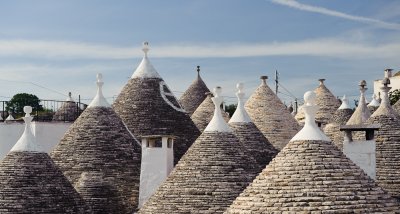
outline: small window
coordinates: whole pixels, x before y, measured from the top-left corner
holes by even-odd
[[[154,148],[154,147],[159,148],[163,147],[162,146],[162,139],[160,138],[149,138],[147,142],[147,147]]]

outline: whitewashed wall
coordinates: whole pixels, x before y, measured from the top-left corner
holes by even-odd
[[[376,144],[377,143],[373,140],[369,141],[358,141],[346,142],[346,140],[343,144],[343,153],[356,164],[368,174],[371,178],[375,180],[376,178]]]
[[[60,141],[64,134],[72,123],[56,122],[33,122],[32,125],[33,133],[36,137],[37,143],[41,145],[46,152],[50,152],[54,147]],[[14,122],[9,123],[0,123],[0,161],[7,154],[21,136],[25,127],[24,123]]]

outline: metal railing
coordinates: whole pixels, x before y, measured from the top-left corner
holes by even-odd
[[[33,106],[33,111],[30,115],[34,116],[34,121],[48,121],[46,122],[55,121],[72,122],[76,120],[79,116],[86,108],[88,104],[81,103],[80,101],[76,102],[70,101],[46,100],[40,100],[39,105]],[[14,119],[9,121],[21,121],[24,114],[22,110],[23,106],[28,105],[32,102],[21,100],[18,105],[18,109],[12,108],[7,108],[10,101],[0,101],[0,121],[5,121],[11,112]]]

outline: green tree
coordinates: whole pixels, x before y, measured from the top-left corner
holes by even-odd
[[[228,112],[230,117],[232,117],[232,116],[235,111],[237,107],[237,104],[229,104],[231,105],[226,105],[225,107],[225,111]]]
[[[32,106],[34,112],[35,111],[42,111],[43,109],[44,108],[40,105],[40,101],[39,99],[36,95],[24,93],[18,93],[13,96],[9,102],[7,102],[6,110],[14,112],[16,114],[23,114],[23,107],[26,106]]]
[[[394,90],[389,92],[389,96],[390,104],[393,105],[400,99],[400,90],[398,89]]]

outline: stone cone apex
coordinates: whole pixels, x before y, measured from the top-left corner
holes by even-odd
[[[345,125],[350,118],[353,114],[353,109],[350,108],[347,98],[344,95],[342,99],[342,103],[341,107],[339,107],[331,118],[329,122],[324,128],[324,132],[341,151],[343,147],[343,143],[344,135],[342,131],[340,131],[340,127],[341,125]]]
[[[376,182],[393,196],[400,200],[400,180],[398,179],[400,176],[400,156],[398,155],[400,152],[400,136],[398,132],[400,125],[399,115],[394,111],[390,105],[388,94],[391,87],[388,87],[389,79],[383,79],[382,96],[382,101],[379,107],[371,116],[367,121],[367,124],[378,124],[382,127],[375,133],[376,145]]]
[[[176,214],[183,213],[222,213],[254,178],[260,170],[256,162],[238,140],[232,132],[213,132],[205,131],[200,136],[180,160],[166,180],[141,208],[138,213],[142,214],[153,213],[159,214],[164,213],[168,214],[172,213]]]
[[[315,92],[317,96],[316,103],[319,107],[319,109],[315,118],[317,122],[321,122],[324,125],[328,123],[331,117],[339,107],[341,105],[340,102],[331,92],[325,85],[324,83],[325,79],[319,79],[320,83],[320,85],[313,91]]]
[[[111,106],[107,101],[104,96],[102,92],[102,87],[104,83],[102,80],[103,77],[101,73],[98,73],[97,76],[97,83],[96,81],[97,87],[97,92],[95,97],[89,105],[88,107],[111,107]]]
[[[235,200],[225,213],[278,213],[291,212],[295,213],[308,212],[332,212],[383,213],[394,213],[400,209],[399,203],[380,187],[361,169],[349,159],[331,143],[322,138],[315,139],[313,131],[303,134],[309,138],[294,139],[286,145],[256,178]],[[318,110],[315,105],[315,92],[306,92],[305,98],[306,104],[304,108],[306,116],[305,127],[315,123],[313,118]],[[320,130],[316,126],[314,130]]]
[[[8,153],[0,163],[0,212],[6,214],[11,213],[54,213],[90,213],[90,210],[71,184],[55,164],[47,153],[43,152],[38,148],[31,132],[29,124],[32,119],[29,115],[31,111],[31,107],[23,107],[26,114],[24,118],[26,125],[24,133],[12,150]]]
[[[380,106],[380,102],[378,100],[376,95],[374,94],[373,94],[371,102],[367,105],[369,110],[370,110],[371,114],[375,112],[378,108]],[[396,106],[397,102],[392,106],[394,110],[398,113],[400,112],[396,109],[399,107],[400,107],[400,103],[398,104],[399,106]]]
[[[189,115],[191,116],[200,105],[205,99],[207,97],[206,93],[210,92],[210,91],[202,79],[200,75],[200,66],[197,66],[197,77],[179,99],[179,102]]]
[[[183,108],[180,105],[176,98],[167,85],[159,75],[135,75],[139,69],[139,73],[147,73],[146,69],[151,70],[151,66],[139,66],[137,70],[133,76],[124,87],[112,105],[115,111],[122,119],[130,131],[139,139],[143,136],[156,135],[169,135],[178,137],[174,141],[174,161],[176,163],[197,138],[200,134],[200,132]],[[148,60],[146,54],[144,60]]]
[[[233,131],[236,136],[242,144],[249,152],[259,165],[261,169],[265,167],[276,155],[278,151],[268,140],[255,125],[251,120],[244,108],[244,98],[245,94],[243,91],[243,83],[237,84],[238,91],[236,94],[238,98],[238,106],[230,121],[228,125]]]
[[[104,177],[114,179],[113,183],[118,191],[112,194],[118,195],[119,203],[124,204],[124,210],[114,210],[120,213],[130,213],[137,208],[138,204],[140,176],[141,152],[141,147],[136,139],[129,131],[118,115],[114,111],[111,107],[99,106],[91,106],[84,111],[76,121],[72,124],[59,143],[51,153],[51,157],[73,185],[77,186],[82,173],[99,171],[104,172]],[[99,181],[92,180],[94,183]],[[114,201],[114,198],[109,199]]]
[[[289,141],[313,140],[327,141],[331,141],[320,129],[316,124],[315,121],[316,114],[319,109],[320,108],[316,105],[317,97],[316,93],[312,92],[313,91],[309,91],[305,93],[304,97],[305,105],[303,106],[303,110],[305,114],[305,123],[304,127]]]
[[[200,131],[201,132],[203,132],[213,117],[214,113],[215,106],[212,100],[213,94],[210,92],[206,92],[206,97],[196,110],[191,116],[192,121],[193,121],[196,126]],[[229,119],[229,114],[226,112],[221,108],[221,112],[223,119],[224,117],[225,122],[228,122],[230,118]]]
[[[212,119],[204,130],[204,132],[232,132],[232,131],[224,120],[220,106],[221,106],[223,102],[223,98],[221,95],[222,90],[221,87],[217,87],[215,88],[214,89],[214,97],[211,98],[214,104],[214,113]]]
[[[246,103],[245,108],[250,117],[259,130],[260,130],[273,146],[279,150],[283,148],[296,133],[300,130],[300,126],[290,113],[282,102],[268,86],[266,82],[267,77],[262,75],[262,83],[250,97]]]
[[[94,214],[109,213],[130,213],[126,210],[126,206],[122,204],[118,194],[117,188],[113,184],[114,178],[109,178],[105,179],[103,173],[99,172],[83,172],[75,188],[85,201],[87,205],[91,208]]]
[[[357,125],[364,124],[368,119],[371,115],[371,114],[367,106],[365,99],[365,91],[367,90],[366,85],[366,81],[364,80],[362,80],[359,85],[360,87],[360,94],[359,103],[356,109],[350,119],[348,120],[347,125]]]
[[[53,116],[52,120],[55,121],[73,121],[78,117],[79,113],[81,110],[80,108],[74,100],[73,100],[71,91],[68,94],[68,98],[62,103],[61,107],[57,109],[57,110]]]
[[[131,77],[132,79],[137,78],[161,78],[160,76],[154,67],[151,63],[147,56],[149,49],[149,43],[144,41],[142,51],[143,49],[144,54],[143,58],[141,62]]]
[[[9,111],[8,113],[8,117],[4,120],[7,121],[15,120],[15,118],[13,116],[11,111]]]
[[[32,107],[30,106],[25,106],[23,109],[25,113],[25,117],[23,117],[23,119],[25,123],[25,127],[24,131],[22,135],[17,142],[12,148],[11,151],[15,151],[15,152],[19,151],[24,152],[24,151],[29,152],[39,152],[43,153],[45,152],[41,147],[41,146],[37,144],[36,139],[33,133],[32,132],[31,122],[34,118],[29,114],[32,113]]]

